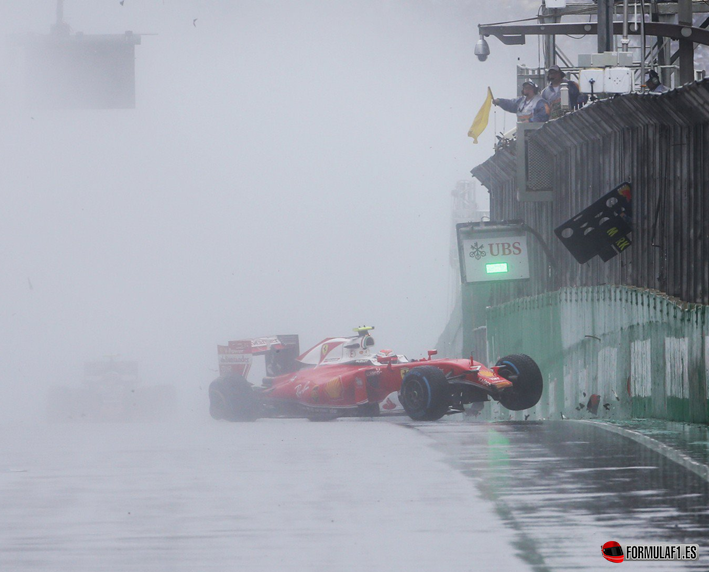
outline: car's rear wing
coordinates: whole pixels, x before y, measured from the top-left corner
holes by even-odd
[[[266,370],[267,376],[272,377],[294,371],[298,368],[296,360],[299,354],[299,342],[298,335],[280,335],[243,340],[230,341],[226,346],[218,345],[219,370],[220,376],[224,376],[235,373],[247,378],[251,365],[253,356],[264,355],[266,362]]]

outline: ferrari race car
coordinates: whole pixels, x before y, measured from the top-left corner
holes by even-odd
[[[437,351],[428,351],[428,358],[412,361],[387,349],[373,353],[374,340],[370,333],[372,327],[355,328],[356,336],[328,338],[299,356],[298,335],[285,335],[229,342],[228,346],[218,346],[220,376],[209,387],[210,413],[213,418],[231,421],[251,421],[261,417],[304,417],[314,420],[324,420],[347,416],[375,416],[380,414],[380,404],[396,393],[405,412],[413,420],[437,420],[447,414],[463,412],[468,404],[482,404],[492,398],[511,410],[523,410],[534,406],[542,396],[543,377],[536,363],[526,355],[510,355],[500,359],[494,367],[488,368],[472,359],[432,359]],[[260,387],[251,385],[247,380],[253,356],[265,355],[266,375]]]

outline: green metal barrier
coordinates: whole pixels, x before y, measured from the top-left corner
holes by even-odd
[[[649,417],[696,423],[708,423],[707,383],[709,364],[709,326],[707,322],[707,306],[685,304],[657,292],[622,286],[601,286],[562,290],[487,308],[488,359],[493,364],[499,357],[513,353],[526,353],[536,360],[544,375],[545,387],[541,402],[531,411],[511,413],[495,403],[486,408],[485,417],[498,419],[551,418],[616,418]],[[595,410],[592,396],[598,396],[598,406]]]

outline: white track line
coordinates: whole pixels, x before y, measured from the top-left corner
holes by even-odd
[[[694,460],[685,454],[669,446],[639,432],[603,422],[588,420],[568,420],[573,422],[593,425],[628,438],[664,456],[672,461],[677,463],[707,481],[709,481],[709,466]]]

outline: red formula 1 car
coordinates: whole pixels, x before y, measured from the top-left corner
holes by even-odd
[[[405,413],[415,420],[436,420],[449,413],[463,412],[465,405],[495,400],[510,410],[528,409],[538,402],[542,393],[543,379],[537,364],[527,355],[510,355],[499,360],[496,366],[489,368],[471,359],[432,359],[437,352],[431,350],[427,359],[409,361],[405,356],[393,354],[390,350],[372,351],[375,342],[370,333],[371,327],[355,328],[357,335],[350,337],[327,338],[300,356],[297,335],[284,335],[229,342],[228,346],[218,346],[220,375],[209,387],[210,413],[213,418],[231,421],[248,421],[263,417],[303,417],[319,420],[348,416],[372,416],[380,414],[380,404],[396,393]],[[246,379],[254,356],[265,355],[266,375],[260,387],[251,385]]]

